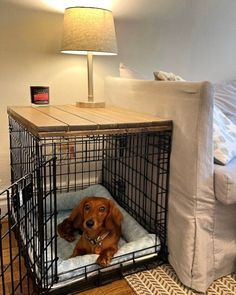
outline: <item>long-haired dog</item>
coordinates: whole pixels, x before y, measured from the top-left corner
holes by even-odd
[[[123,219],[122,213],[120,211],[113,201],[102,197],[86,197],[75,207],[73,209],[69,217],[64,220],[63,222],[58,225],[58,232],[60,236],[70,242],[75,240],[74,231],[79,230],[82,234],[77,243],[72,253],[71,257],[88,254],[99,254],[97,261],[98,264],[103,267],[107,266],[118,249],[118,244],[121,234],[121,223]]]

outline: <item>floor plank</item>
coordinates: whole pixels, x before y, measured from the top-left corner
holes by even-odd
[[[106,295],[110,294],[115,295],[135,295],[135,294],[128,284],[124,279],[121,279],[108,284],[107,285],[92,289],[85,291],[86,292],[76,293],[76,295],[85,295]]]

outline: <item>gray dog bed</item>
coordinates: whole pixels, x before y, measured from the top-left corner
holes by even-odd
[[[154,234],[150,234],[132,217],[122,208],[117,204],[123,215],[122,230],[122,237],[120,238],[118,251],[114,256],[109,266],[105,268],[102,268],[96,264],[97,254],[87,254],[87,255],[70,258],[74,248],[80,236],[77,233],[76,240],[70,243],[63,239],[58,235],[57,241],[58,267],[58,274],[59,282],[52,287],[56,288],[71,282],[73,280],[83,279],[87,276],[97,275],[98,271],[108,271],[108,270],[120,267],[121,262],[123,265],[132,263],[133,259],[136,260],[144,259],[151,256],[157,255],[157,253],[160,249],[160,242],[158,237]],[[84,197],[91,196],[100,196],[114,200],[108,190],[104,187],[100,185],[93,185],[83,190],[57,194],[57,207],[58,213],[57,220],[57,224],[61,223],[66,218],[70,215],[72,208],[78,204]],[[47,249],[47,253],[48,261],[52,260],[50,256],[55,257],[55,255],[51,250]]]

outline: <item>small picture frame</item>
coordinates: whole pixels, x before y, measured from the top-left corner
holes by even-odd
[[[30,86],[31,98],[31,103],[37,105],[44,105],[49,104],[49,87],[45,86]]]

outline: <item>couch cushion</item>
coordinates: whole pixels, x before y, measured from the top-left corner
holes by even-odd
[[[229,162],[235,157],[236,157],[236,126],[220,109],[216,106],[214,106],[213,121],[213,133],[214,151],[214,155],[215,163],[223,165],[225,165]]]
[[[139,79],[144,80],[146,79],[144,75],[143,75],[137,71],[127,66],[122,63],[120,63],[119,68],[120,76],[121,78],[134,79]]]
[[[224,204],[231,204],[236,203],[236,159],[233,159],[231,162],[224,166],[216,164],[214,166],[214,186],[216,199],[220,201]]]
[[[155,80],[162,81],[186,81],[183,78],[171,72],[159,71],[157,71],[153,73],[154,75]]]
[[[228,118],[236,124],[236,78],[235,80],[225,81],[220,83],[216,83],[214,86],[215,94],[215,103],[225,114]]]

